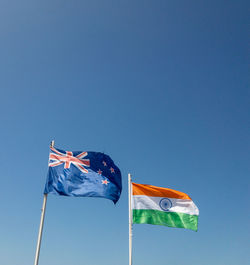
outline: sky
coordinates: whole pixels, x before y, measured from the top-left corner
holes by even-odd
[[[102,0],[81,1],[49,0],[40,1],[28,0],[1,0],[0,5],[0,140],[1,144],[0,161],[1,170],[0,217],[0,265],[26,265],[34,262],[44,187],[47,173],[50,140],[54,140],[57,148],[65,150],[104,152],[110,156],[121,170],[123,187],[121,198],[115,206],[110,200],[95,198],[74,198],[49,195],[46,213],[39,265],[67,265],[71,264],[94,265],[128,265],[128,196],[127,177],[130,172],[134,182],[170,188],[188,193],[200,210],[198,233],[189,230],[142,224],[133,225],[133,265],[249,265],[249,172],[249,105],[249,2],[227,0],[196,1]]]

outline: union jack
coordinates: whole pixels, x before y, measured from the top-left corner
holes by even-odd
[[[80,171],[84,173],[88,173],[88,171],[84,166],[90,167],[90,163],[89,159],[82,159],[88,155],[88,153],[87,152],[83,152],[75,156],[72,155],[74,154],[70,151],[66,151],[66,154],[63,153],[59,151],[53,147],[51,147],[51,150],[55,153],[50,153],[49,158],[49,167],[54,167],[64,164],[64,168],[70,168],[71,164],[72,164],[77,167]]]

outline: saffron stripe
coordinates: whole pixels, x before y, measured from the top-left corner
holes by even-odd
[[[149,185],[132,183],[132,187],[133,195],[142,195],[156,197],[164,197],[171,198],[182,199],[191,200],[191,198],[185,193],[171,189]]]

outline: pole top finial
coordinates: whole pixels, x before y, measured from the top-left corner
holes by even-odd
[[[50,144],[50,147],[54,147],[55,141],[53,139]]]

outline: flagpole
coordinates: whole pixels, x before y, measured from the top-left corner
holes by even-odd
[[[129,265],[132,265],[132,218],[131,201],[131,193],[132,189],[131,182],[131,174],[128,174],[128,193],[129,201],[128,199],[129,208],[128,206],[129,210]]]
[[[46,207],[47,199],[47,194],[44,194],[43,203],[43,205],[41,211],[41,217],[39,231],[37,245],[35,259],[34,265],[38,265],[40,250],[42,236],[44,221]]]
[[[43,229],[45,213],[46,209],[47,198],[47,194],[44,194],[43,201],[43,203],[41,211],[41,216],[39,230],[37,243],[35,259],[34,265],[38,265],[39,258],[40,252],[41,242]],[[50,145],[52,147],[54,147],[54,140],[53,140]]]

